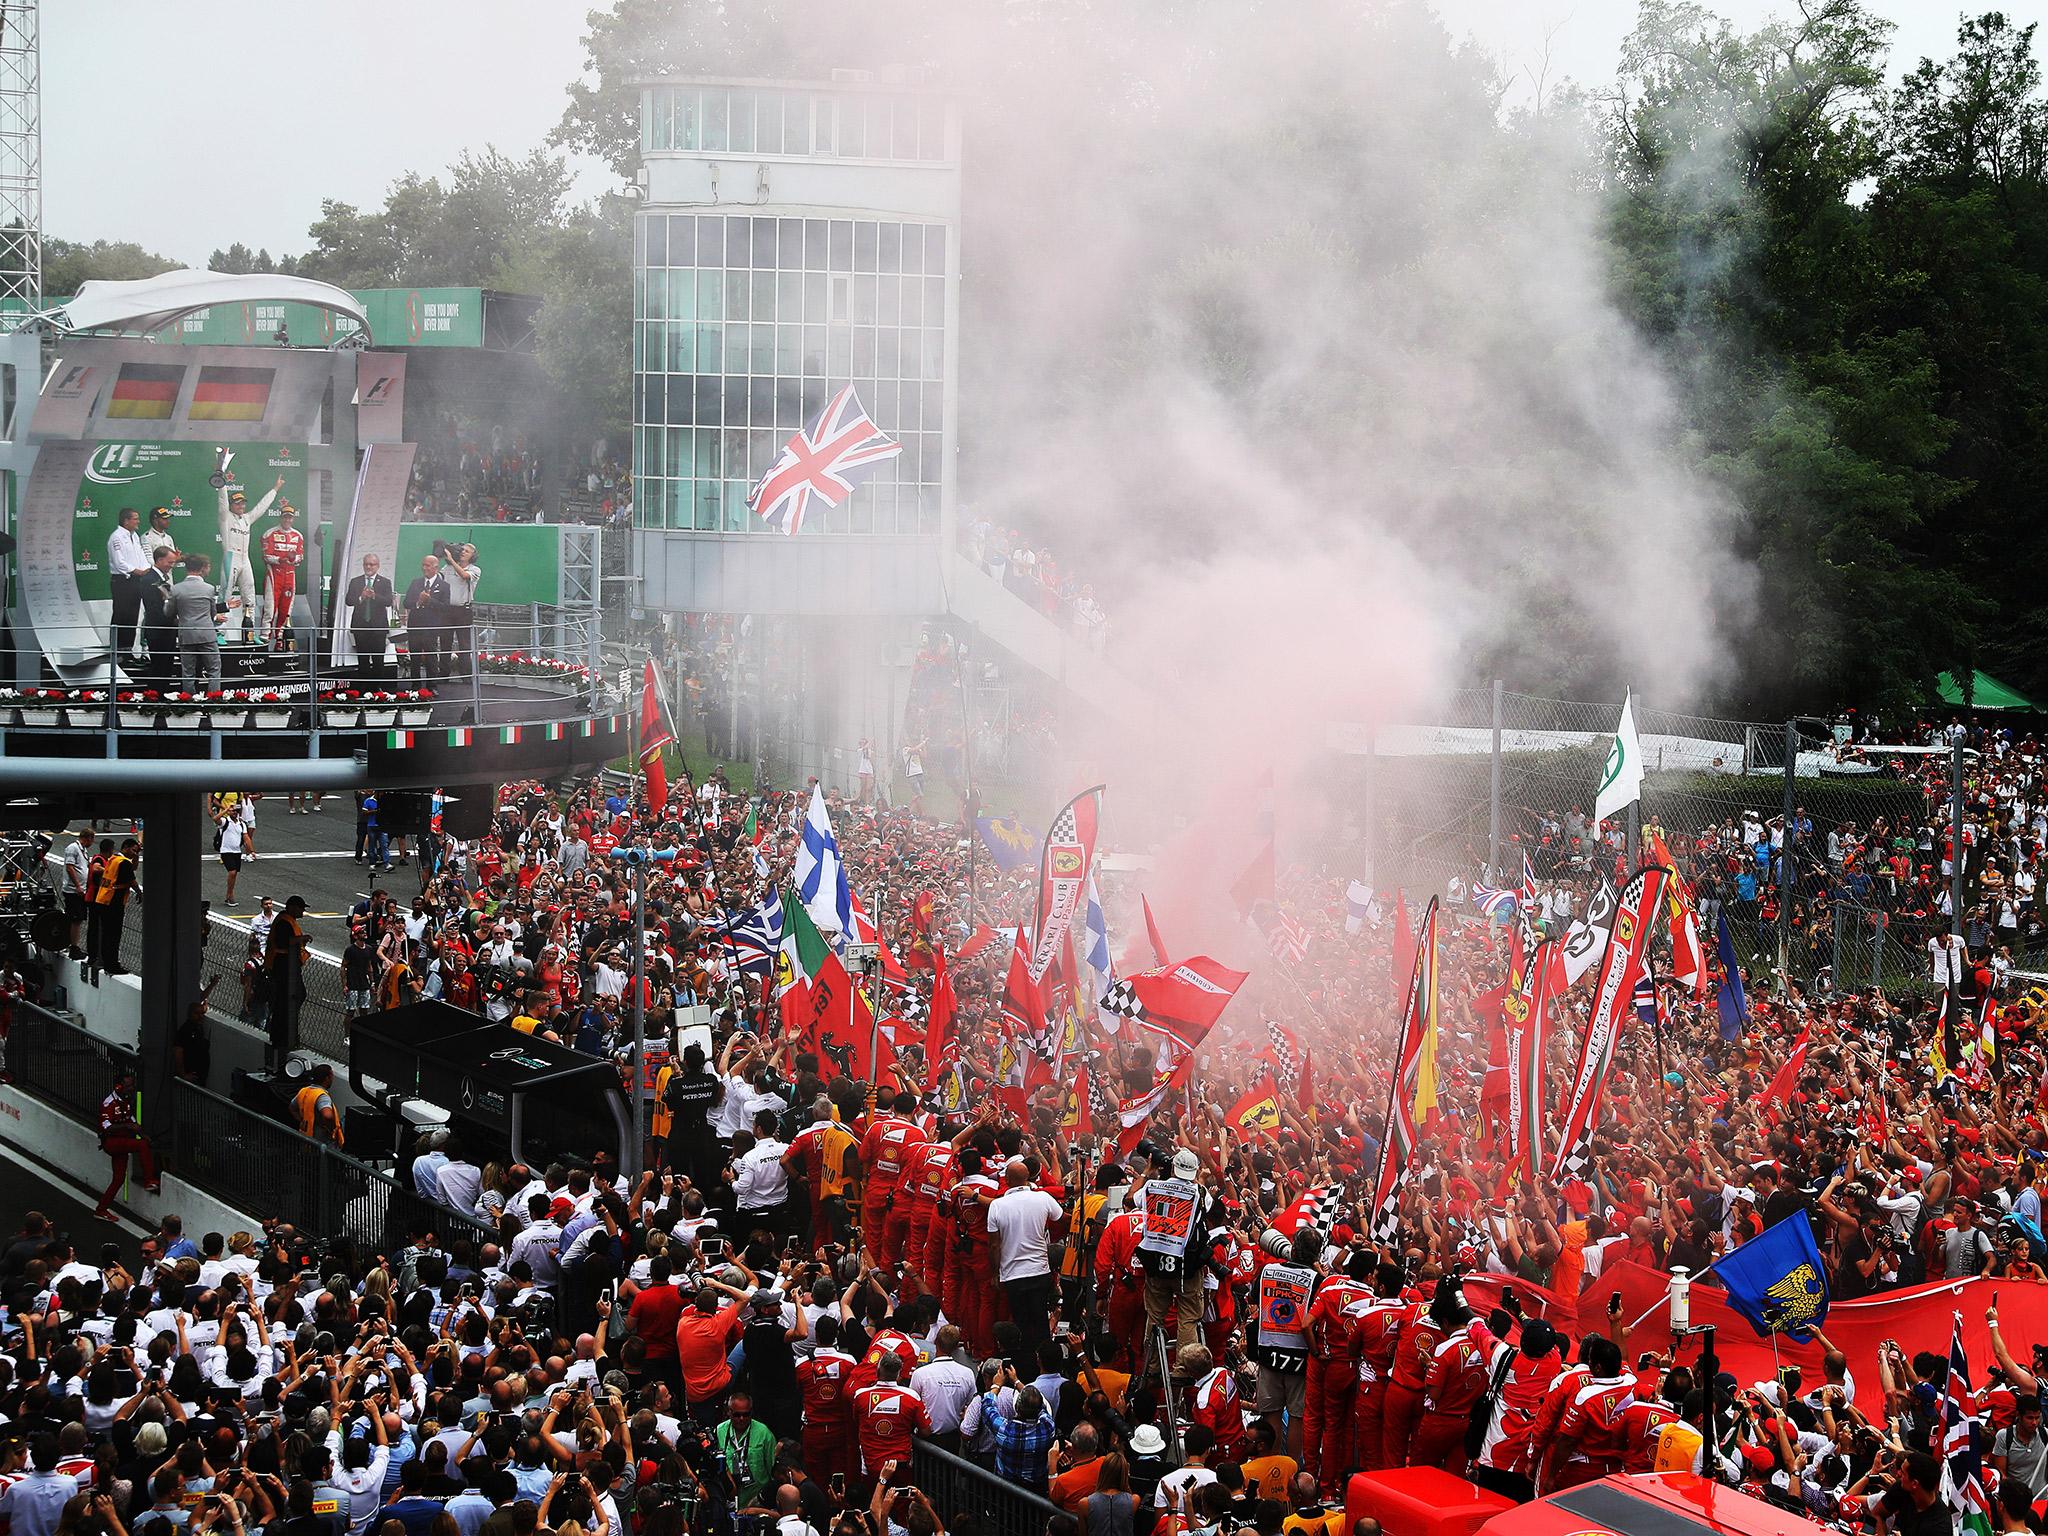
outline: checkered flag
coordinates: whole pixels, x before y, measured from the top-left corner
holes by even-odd
[[[1342,1189],[1337,1185],[1331,1185],[1312,1195],[1306,1214],[1311,1224],[1327,1234],[1334,1229],[1343,1206]]]
[[[1105,991],[1100,1000],[1100,1007],[1109,1013],[1141,1021],[1145,1018],[1145,1012],[1134,987],[1126,980],[1117,980]]]
[[[1089,1055],[1086,1080],[1091,1120],[1097,1127],[1109,1127],[1116,1122],[1118,1106],[1115,1095],[1111,1092],[1110,1065],[1108,1058],[1099,1052]]]
[[[1378,1242],[1390,1244],[1398,1240],[1401,1227],[1399,1211],[1399,1188],[1398,1185],[1383,1207],[1373,1214],[1370,1230],[1372,1237]]]
[[[889,1002],[896,1016],[914,1024],[928,1024],[930,1016],[929,1002],[915,986],[891,986]]]
[[[1271,1055],[1280,1083],[1291,1090],[1298,1084],[1301,1067],[1301,1056],[1293,1033],[1276,1021],[1268,1020],[1266,1026],[1269,1038]]]

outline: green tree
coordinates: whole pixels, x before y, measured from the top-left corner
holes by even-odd
[[[131,280],[154,276],[179,268],[184,264],[149,250],[134,242],[97,240],[88,244],[47,237],[43,242],[43,291],[53,298],[69,297],[85,282],[96,280]]]
[[[1950,454],[1955,430],[1937,342],[1907,302],[1918,279],[1891,259],[1873,215],[1852,194],[1888,169],[1880,92],[1888,27],[1859,0],[1814,0],[1796,19],[1743,35],[1699,5],[1648,0],[1626,45],[1610,118],[1617,290],[1688,383],[1689,437],[1699,471],[1724,484],[1745,511],[1740,547],[1759,577],[1758,609],[1743,630],[1741,704],[1773,714],[1833,697],[1894,706],[1927,697],[1936,674],[1973,656],[1987,607],[1943,544],[1971,489]]]
[[[252,251],[239,241],[222,250],[216,249],[209,258],[208,269],[217,272],[241,274],[276,272],[279,268],[266,248]]]

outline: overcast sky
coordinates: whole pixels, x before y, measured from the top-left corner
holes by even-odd
[[[209,0],[198,10],[157,0],[65,0],[42,8],[45,231],[70,240],[131,239],[195,266],[235,239],[276,252],[301,250],[323,198],[374,206],[394,177],[408,170],[437,172],[467,147],[491,144],[515,153],[539,144],[560,117],[566,82],[581,63],[582,19],[591,0],[417,0],[405,5],[354,0]],[[1474,37],[1524,84],[1548,62],[1549,79],[1610,80],[1619,41],[1633,23],[1636,0],[1435,0],[1453,31]],[[1876,0],[1876,9],[1894,19],[1893,73],[1924,55],[1950,53],[1959,9],[1942,0]],[[1708,0],[1743,27],[1790,9],[1790,0]],[[2048,17],[2048,0],[2006,0],[2002,8],[2022,25]],[[608,178],[585,167],[583,189],[595,192]]]

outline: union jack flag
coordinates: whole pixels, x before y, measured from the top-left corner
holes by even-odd
[[[1521,909],[1525,914],[1534,907],[1537,893],[1536,888],[1536,879],[1528,853],[1525,847],[1522,857],[1523,870],[1521,883],[1516,895]]]
[[[1286,914],[1275,911],[1265,935],[1271,952],[1275,957],[1298,963],[1306,957],[1311,945],[1311,936],[1304,926]]]
[[[889,437],[864,413],[851,383],[834,395],[814,422],[790,438],[774,465],[749,493],[748,505],[770,528],[787,535],[798,534],[814,494],[830,506],[837,506],[882,463],[900,454],[902,445]]]
[[[1990,1531],[1992,1522],[1990,1501],[1982,1480],[1982,1459],[1977,1426],[1972,1415],[1971,1390],[1961,1328],[1961,1317],[1956,1314],[1943,1404],[1943,1493],[1958,1518],[1958,1530],[1967,1536]]]
[[[771,890],[768,901],[761,907],[745,913],[731,913],[717,930],[718,936],[724,940],[735,962],[735,968],[744,974],[767,976],[774,974],[776,953],[782,940],[783,920],[780,891]]]
[[[1518,907],[1517,892],[1476,883],[1472,886],[1472,898],[1475,908],[1484,916],[1491,918],[1516,911]]]

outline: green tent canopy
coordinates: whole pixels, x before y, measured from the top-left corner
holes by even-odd
[[[1953,706],[1964,706],[1982,710],[2037,711],[2036,705],[2013,689],[1980,671],[1974,671],[1972,696],[1967,702],[1953,674],[1945,672],[1938,677],[1938,692],[1942,701]]]

